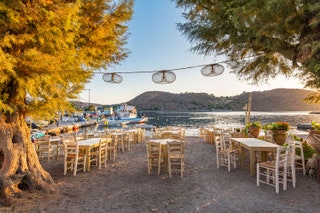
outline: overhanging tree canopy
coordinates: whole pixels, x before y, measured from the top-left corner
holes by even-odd
[[[56,112],[72,109],[68,99],[75,98],[92,76],[95,69],[105,68],[111,64],[117,63],[126,57],[128,51],[122,47],[126,42],[126,22],[130,19],[132,14],[133,0],[21,0],[2,0],[0,4],[0,134],[0,199],[6,203],[10,203],[11,198],[17,196],[23,188],[28,190],[41,189],[48,191],[54,190],[54,184],[50,175],[42,169],[30,140],[30,133],[25,122],[25,116],[29,113],[41,115],[47,118],[54,117]]]
[[[317,0],[291,0],[287,1],[271,0],[266,1],[254,0],[247,0],[243,1],[233,0],[175,0],[178,6],[185,9],[184,16],[188,22],[178,24],[178,28],[190,41],[194,43],[193,51],[203,54],[218,53],[226,55],[230,60],[230,64],[234,72],[238,74],[240,78],[245,78],[251,80],[255,83],[266,81],[280,74],[287,76],[295,75],[301,79],[306,86],[315,89],[320,89],[320,2]],[[316,100],[320,101],[319,95]]]

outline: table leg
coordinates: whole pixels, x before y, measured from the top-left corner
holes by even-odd
[[[85,153],[87,161],[86,164],[87,162],[87,167],[86,165],[87,168],[86,169],[89,173],[90,169],[90,158],[91,154],[90,156],[90,150],[91,150],[89,146],[88,149],[87,147],[85,152],[87,153]]]
[[[240,159],[240,164],[241,168],[244,168],[245,166],[245,162],[244,164],[245,160],[245,148],[242,146],[241,145],[239,149]]]
[[[250,151],[250,172],[251,176],[254,176],[255,174],[255,150],[251,148]]]
[[[59,157],[59,144],[60,146],[59,142],[56,142],[56,159],[60,158]]]
[[[168,156],[167,145],[165,144],[163,144],[162,147],[163,164],[164,164],[163,166],[165,171],[168,172]]]

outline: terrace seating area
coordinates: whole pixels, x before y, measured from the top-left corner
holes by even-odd
[[[153,137],[152,131],[146,133],[144,142],[134,143],[129,151],[125,149],[125,151],[119,150],[116,161],[113,163],[112,155],[107,161],[107,167],[102,163],[100,171],[94,161],[89,171],[78,171],[75,178],[69,170],[67,175],[63,175],[63,159],[61,154],[58,159],[52,158],[48,161],[45,156],[40,160],[43,164],[45,170],[52,174],[57,183],[60,194],[59,200],[47,199],[42,199],[26,208],[40,209],[47,208],[48,204],[56,203],[56,210],[67,207],[71,210],[91,208],[93,206],[99,206],[105,209],[111,209],[115,211],[129,212],[135,210],[138,203],[142,201],[149,204],[140,208],[141,212],[161,211],[168,212],[173,211],[182,212],[212,212],[219,211],[223,212],[235,209],[242,211],[255,212],[258,208],[270,212],[276,212],[280,209],[285,209],[289,212],[305,211],[310,212],[317,212],[318,207],[314,199],[318,194],[320,188],[318,182],[296,169],[296,185],[294,189],[290,176],[289,159],[290,154],[288,150],[287,179],[287,190],[283,191],[282,174],[279,175],[279,195],[275,191],[275,187],[261,182],[257,187],[257,175],[251,176],[250,163],[250,149],[242,147],[247,143],[261,143],[252,138],[246,138],[250,142],[242,141],[242,138],[231,137],[232,142],[239,151],[235,169],[231,163],[230,173],[227,167],[217,167],[215,144],[206,142],[194,132],[192,136],[187,131],[184,143],[184,169],[181,178],[181,170],[173,171],[170,179],[168,163],[164,157],[161,161],[160,172],[158,176],[158,166],[153,166],[148,175],[148,167],[146,145],[150,140],[168,140]],[[257,164],[271,160],[271,155],[261,156],[260,151],[255,151],[259,156],[254,155],[254,170]],[[270,183],[275,183],[273,172],[270,172]],[[70,201],[73,197],[76,202],[76,207],[70,206]],[[257,146],[249,148],[255,150]],[[245,153],[245,158],[240,157]],[[77,166],[82,169],[82,164]],[[242,167],[242,160],[245,165]],[[300,202],[291,202],[296,200]]]
[[[128,152],[136,144],[141,143],[144,139],[145,131],[140,128],[128,129],[130,130],[120,129],[116,129],[100,131],[87,131],[79,133],[75,132],[71,133],[65,133],[58,136],[53,136],[47,135],[37,140],[34,144],[35,149],[41,161],[45,160],[50,161],[56,160],[60,158],[64,158],[64,166],[63,168],[65,176],[70,170],[75,177],[77,172],[81,170],[84,172],[90,171],[91,167],[95,167],[99,170],[101,170],[103,165],[105,168],[110,163],[116,163],[118,152]]]
[[[63,156],[64,162],[63,168],[65,176],[70,170],[75,177],[78,171],[89,172],[93,167],[97,170],[102,170],[102,167],[108,168],[108,164],[116,164],[119,156],[127,152],[131,152],[135,145],[143,143],[146,148],[146,173],[150,175],[157,174],[157,175],[166,174],[171,178],[178,174],[181,178],[185,177],[188,155],[186,152],[186,137],[185,129],[180,127],[173,126],[162,128],[154,128],[146,138],[146,131],[140,128],[126,129],[107,129],[103,131],[88,131],[80,133],[69,133],[58,136],[45,136],[34,145],[41,161],[53,161]],[[279,184],[283,184],[283,190],[286,190],[288,183],[292,183],[294,189],[299,181],[296,173],[300,171],[305,174],[305,168],[300,162],[305,160],[300,155],[297,155],[297,150],[303,154],[303,148],[300,142],[288,137],[286,145],[282,150],[283,146],[276,145],[267,135],[263,138],[253,138],[236,129],[225,129],[213,126],[207,127],[200,128],[197,138],[205,143],[212,145],[215,158],[209,159],[215,162],[216,167],[222,171],[224,166],[229,173],[240,170],[248,171],[249,176],[256,177],[257,186],[264,183],[275,187],[276,193],[280,192]]]
[[[232,170],[242,169],[246,170],[249,169],[250,174],[252,177],[256,177],[257,187],[262,183],[273,186],[278,194],[280,190],[280,184],[282,184],[283,190],[287,190],[288,183],[292,183],[292,187],[295,188],[298,181],[297,176],[297,172],[301,171],[302,174],[305,174],[304,155],[302,142],[297,140],[292,137],[288,137],[284,146],[276,144],[267,132],[258,138],[254,138],[249,134],[245,135],[244,131],[235,131],[235,129],[222,129],[218,127],[211,126],[202,128],[199,131],[199,137],[203,139],[206,143],[214,144],[216,157],[216,162],[217,168],[223,167],[227,167],[227,171],[232,172]],[[235,128],[238,130],[241,128]]]

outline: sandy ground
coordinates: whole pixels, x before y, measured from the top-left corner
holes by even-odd
[[[197,212],[320,212],[319,202],[320,198],[320,184],[312,178],[298,173],[297,178],[297,187],[295,188],[289,183],[287,191],[280,190],[280,194],[276,194],[273,187],[266,185],[256,186],[256,178],[250,176],[249,170],[238,168],[228,172],[226,168],[216,169],[215,148],[212,144],[205,143],[202,139],[194,137],[186,137],[186,170],[183,178],[176,174],[170,179],[168,174],[163,172],[158,176],[155,171],[150,175],[148,175],[145,143],[136,144],[129,152],[119,153],[117,163],[109,162],[108,166],[100,171],[93,167],[90,172],[79,172],[75,178],[70,172],[67,176],[63,176],[63,160],[42,161],[43,166],[54,178],[58,191],[53,194],[45,195],[37,192],[20,199],[12,207],[0,207],[0,212],[70,212],[74,213],[81,212]]]

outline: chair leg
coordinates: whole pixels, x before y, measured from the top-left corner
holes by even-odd
[[[160,157],[158,160],[158,175],[160,175],[161,161]]]
[[[168,170],[169,176],[171,179],[172,176],[171,165],[171,161],[172,160],[168,159]]]
[[[180,165],[181,173],[181,177],[183,177],[184,169],[184,165],[183,160],[181,157]]]
[[[283,190],[286,190],[287,188],[287,166],[284,166],[284,170],[283,173],[284,171],[283,184]]]
[[[303,174],[306,175],[306,170],[304,157],[302,160]]]
[[[98,163],[98,169],[101,170],[101,153],[99,150],[98,159],[96,162],[97,165]]]
[[[73,175],[76,176],[77,170],[78,159],[76,157],[75,159],[74,168]]]
[[[67,159],[64,159],[64,175],[68,174],[67,173]]]
[[[232,171],[231,170],[231,160],[230,162],[231,158],[229,153],[228,155],[228,172]]]
[[[148,162],[148,173],[150,176],[151,166],[151,159],[149,157]]]
[[[275,188],[277,194],[278,192],[279,194],[279,173],[277,170],[275,173],[275,181],[276,181],[275,186],[276,190]]]
[[[260,184],[260,167],[258,162],[257,167],[257,186],[261,185]]]

